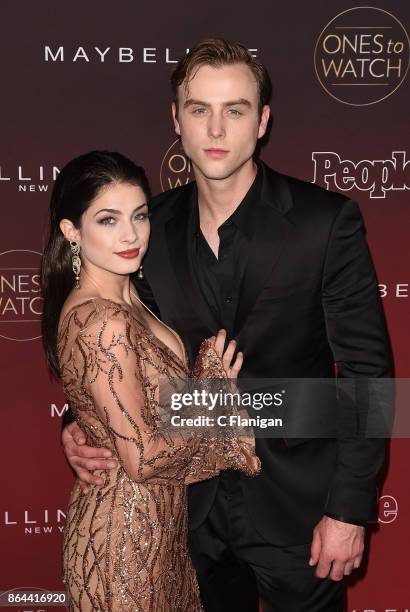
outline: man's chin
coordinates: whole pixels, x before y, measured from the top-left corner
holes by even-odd
[[[237,166],[233,166],[221,165],[219,167],[216,165],[209,166],[209,165],[202,164],[196,166],[203,177],[209,180],[223,180],[231,176],[240,168],[242,164]]]

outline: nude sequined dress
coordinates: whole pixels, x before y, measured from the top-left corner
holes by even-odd
[[[86,495],[76,482],[70,497],[63,543],[63,577],[70,600],[70,610],[112,612],[196,612],[201,610],[197,581],[187,547],[187,484],[213,477],[226,468],[240,469],[250,475],[256,474],[260,467],[253,445],[243,439],[204,438],[179,435],[167,436],[158,427],[160,409],[158,387],[160,378],[186,378],[189,374],[184,363],[137,318],[137,310],[133,307],[96,297],[68,311],[60,326],[58,345],[61,374],[66,396],[89,445],[109,448],[120,463],[117,468],[100,472],[105,481],[101,487],[92,486]],[[223,377],[222,364],[211,346],[205,342],[200,351],[195,368],[195,375]]]

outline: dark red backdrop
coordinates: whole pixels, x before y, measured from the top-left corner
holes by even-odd
[[[169,75],[175,60],[191,45],[205,36],[218,35],[242,41],[268,66],[274,83],[273,130],[261,157],[278,170],[346,192],[359,201],[368,229],[368,236],[383,291],[383,298],[394,348],[398,377],[410,376],[408,328],[409,292],[408,254],[410,166],[405,158],[409,127],[408,37],[410,6],[403,0],[376,3],[376,7],[342,13],[356,6],[342,1],[277,3],[263,0],[257,2],[155,3],[133,0],[116,3],[38,0],[36,4],[14,0],[1,3],[0,36],[1,119],[0,128],[0,187],[2,210],[0,261],[0,339],[3,459],[0,518],[1,556],[0,590],[24,587],[60,589],[60,537],[72,476],[64,462],[59,441],[64,399],[59,385],[50,383],[45,370],[39,332],[38,268],[50,191],[57,169],[74,156],[97,147],[120,151],[146,167],[154,193],[189,179],[189,168],[175,140],[170,117]],[[379,529],[372,535],[367,569],[354,581],[349,594],[349,612],[403,610],[410,607],[407,564],[409,532],[408,441],[396,440],[392,443],[388,472],[381,491]],[[349,35],[350,45],[342,46],[342,34]]]

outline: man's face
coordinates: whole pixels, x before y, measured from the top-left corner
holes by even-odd
[[[231,176],[252,158],[258,138],[262,137],[265,133],[269,116],[269,106],[264,106],[261,119],[258,112],[259,97],[257,84],[250,69],[244,64],[234,64],[216,68],[206,65],[200,67],[186,90],[184,82],[178,89],[178,116],[176,116],[176,107],[173,103],[173,114],[176,133],[180,136],[185,153],[190,158],[195,170],[206,178],[220,180]]]

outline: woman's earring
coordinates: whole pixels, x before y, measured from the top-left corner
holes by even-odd
[[[137,278],[140,279],[144,279],[143,265],[141,265],[138,270],[137,274]]]
[[[80,289],[80,282],[81,260],[79,256],[80,251],[80,247],[76,241],[72,240],[70,242],[70,246],[72,254],[72,267],[75,277],[75,282],[74,286],[76,289]]]

